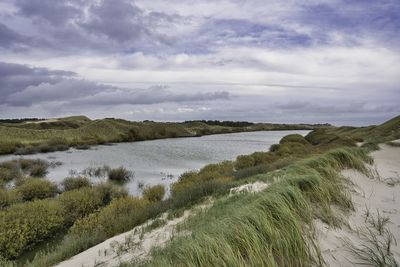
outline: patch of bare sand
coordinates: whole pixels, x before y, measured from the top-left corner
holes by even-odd
[[[207,209],[212,206],[212,200],[208,199],[204,204],[198,205],[191,209],[184,211],[183,216],[169,220],[167,220],[167,213],[163,214],[159,219],[167,221],[165,224],[152,230],[146,231],[146,228],[150,226],[155,220],[151,220],[142,225],[136,227],[130,231],[121,234],[113,237],[91,248],[76,255],[71,258],[56,265],[58,267],[104,267],[119,266],[121,262],[139,261],[146,259],[153,248],[162,247],[174,236],[188,234],[187,232],[177,232],[177,226],[193,215],[200,211]]]
[[[351,180],[355,185],[352,194],[352,198],[355,209],[348,218],[348,225],[344,226],[340,229],[335,229],[328,226],[320,221],[316,221],[317,239],[321,249],[322,255],[327,265],[332,267],[341,266],[366,266],[362,260],[353,253],[351,253],[349,243],[360,248],[365,245],[368,245],[362,235],[366,228],[370,226],[370,219],[378,216],[378,212],[381,217],[387,217],[390,221],[386,224],[386,228],[391,232],[396,240],[400,242],[400,186],[399,182],[400,178],[400,148],[392,147],[385,145],[381,145],[381,150],[373,152],[374,164],[371,168],[374,174],[372,178],[351,170],[343,171],[343,174]],[[396,261],[400,264],[400,243],[397,245],[393,242],[391,245],[391,250]]]

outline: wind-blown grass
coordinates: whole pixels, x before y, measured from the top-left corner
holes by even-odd
[[[340,175],[340,171],[345,168],[354,168],[363,172],[367,171],[364,164],[372,160],[360,149],[339,149],[296,163],[276,173],[279,181],[260,193],[255,195],[239,196],[219,201],[210,211],[193,219],[187,226],[193,233],[188,237],[179,237],[174,240],[164,249],[156,250],[153,254],[153,259],[142,265],[149,266],[307,266],[323,263],[318,250],[313,241],[312,222],[314,217],[322,217],[329,225],[337,225],[341,221],[336,219],[330,206],[335,205],[344,210],[351,210],[352,204],[346,186],[344,178]]]

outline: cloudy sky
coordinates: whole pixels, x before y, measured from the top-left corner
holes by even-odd
[[[340,125],[347,124],[359,125],[377,123],[400,114],[400,0],[286,0],[90,0],[0,0],[0,117],[53,117],[82,114],[92,118],[115,117],[136,120],[178,121],[192,119],[208,119],[280,122],[328,122]]]

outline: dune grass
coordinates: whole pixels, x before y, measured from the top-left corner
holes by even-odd
[[[335,149],[325,154],[307,159],[292,165],[275,173],[279,181],[273,184],[264,191],[253,195],[240,195],[229,198],[223,197],[208,211],[192,219],[183,228],[192,231],[190,236],[176,238],[165,248],[154,251],[152,260],[138,265],[151,266],[309,266],[322,263],[318,248],[313,242],[312,220],[316,217],[321,218],[330,225],[339,225],[340,221],[333,212],[332,204],[345,211],[352,209],[352,203],[346,185],[345,179],[339,173],[344,168],[353,168],[366,173],[365,163],[372,161],[362,149]]]

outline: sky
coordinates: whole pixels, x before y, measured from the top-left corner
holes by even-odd
[[[305,123],[331,123],[337,125],[361,125],[376,124],[400,114],[400,0],[394,0],[245,0],[63,0],[0,0],[0,118],[40,117],[48,118],[82,114],[94,118],[114,117],[135,120],[175,121],[206,119],[264,122]]]

